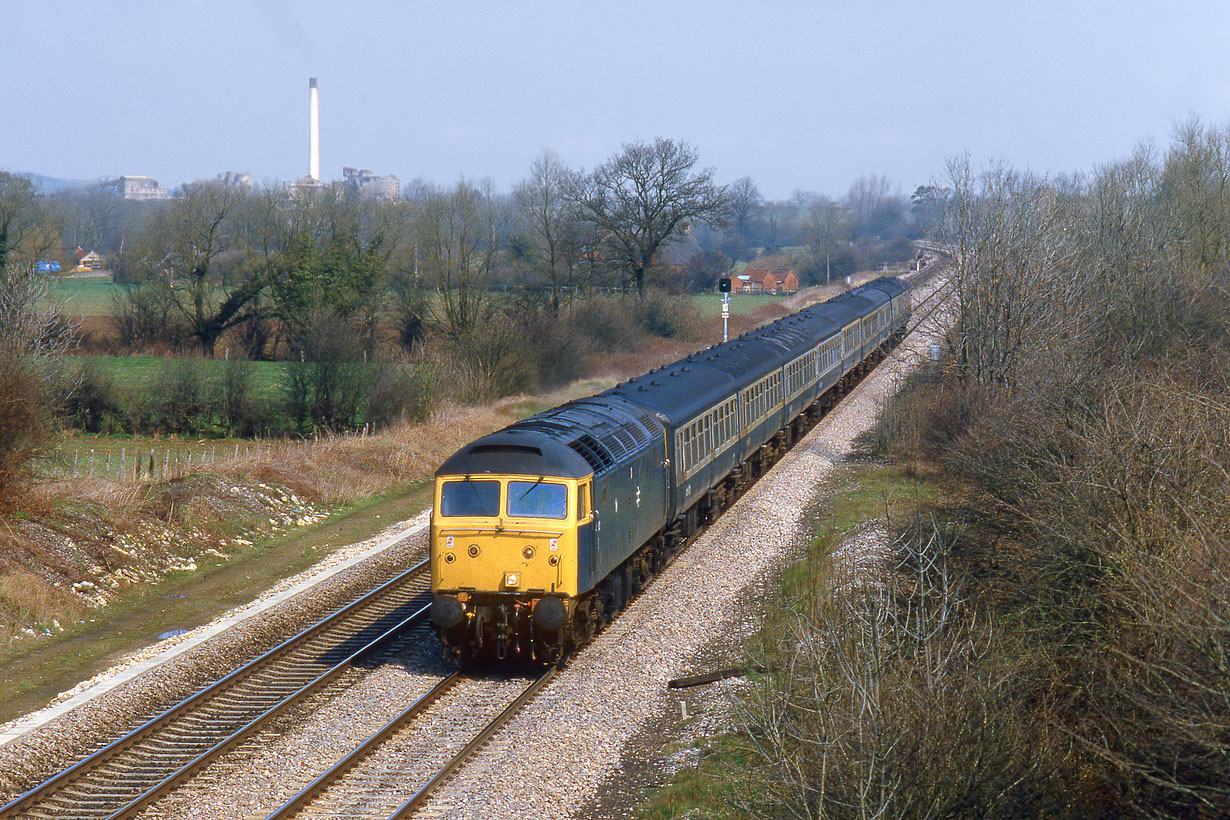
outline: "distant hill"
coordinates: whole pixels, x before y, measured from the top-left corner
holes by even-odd
[[[39,193],[47,195],[67,189],[86,188],[98,183],[98,179],[88,180],[74,180],[55,178],[33,173],[14,172],[15,175],[27,178],[34,184]]]

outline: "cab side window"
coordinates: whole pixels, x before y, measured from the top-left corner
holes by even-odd
[[[577,521],[583,520],[589,516],[590,509],[589,496],[589,490],[590,488],[588,484],[582,484],[578,486],[577,507]]]

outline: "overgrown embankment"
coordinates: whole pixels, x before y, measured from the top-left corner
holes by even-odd
[[[793,572],[781,605],[750,652],[771,669],[747,695],[738,731],[718,744],[704,771],[722,786],[699,797],[711,816],[1177,818],[1230,816],[1230,373],[1230,195],[1209,181],[1225,178],[1230,131],[1188,126],[1161,161],[1146,153],[1080,180],[1044,181],[998,167],[976,176],[964,162],[954,163],[945,243],[956,251],[951,291],[957,319],[934,363],[911,379],[888,407],[869,448],[941,491],[940,500],[887,528],[882,564],[840,585],[813,566]],[[687,810],[657,805],[655,817]]]

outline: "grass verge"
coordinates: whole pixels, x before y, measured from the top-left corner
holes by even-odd
[[[815,590],[829,582],[833,552],[873,521],[905,522],[940,497],[939,489],[893,466],[875,463],[848,464],[827,486],[819,491],[802,524],[808,533],[806,554],[785,568],[780,580],[779,594],[763,615],[763,630],[749,639],[746,649],[748,656],[762,655],[762,646],[779,632],[790,611],[806,608],[815,599]],[[644,820],[668,820],[703,817],[713,820],[731,820],[748,816],[735,808],[738,796],[758,787],[753,768],[755,755],[749,754],[748,739],[736,733],[694,741],[700,748],[699,763],[679,769],[669,784],[638,806],[638,816]]]

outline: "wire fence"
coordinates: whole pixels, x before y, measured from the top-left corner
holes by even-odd
[[[308,439],[278,439],[220,442],[171,442],[89,445],[70,443],[62,446],[54,460],[53,470],[62,475],[124,480],[163,480],[182,477],[195,471],[208,470],[221,463],[248,460],[283,460],[316,446],[331,437]],[[366,438],[372,431],[366,427],[358,431],[337,437]]]

